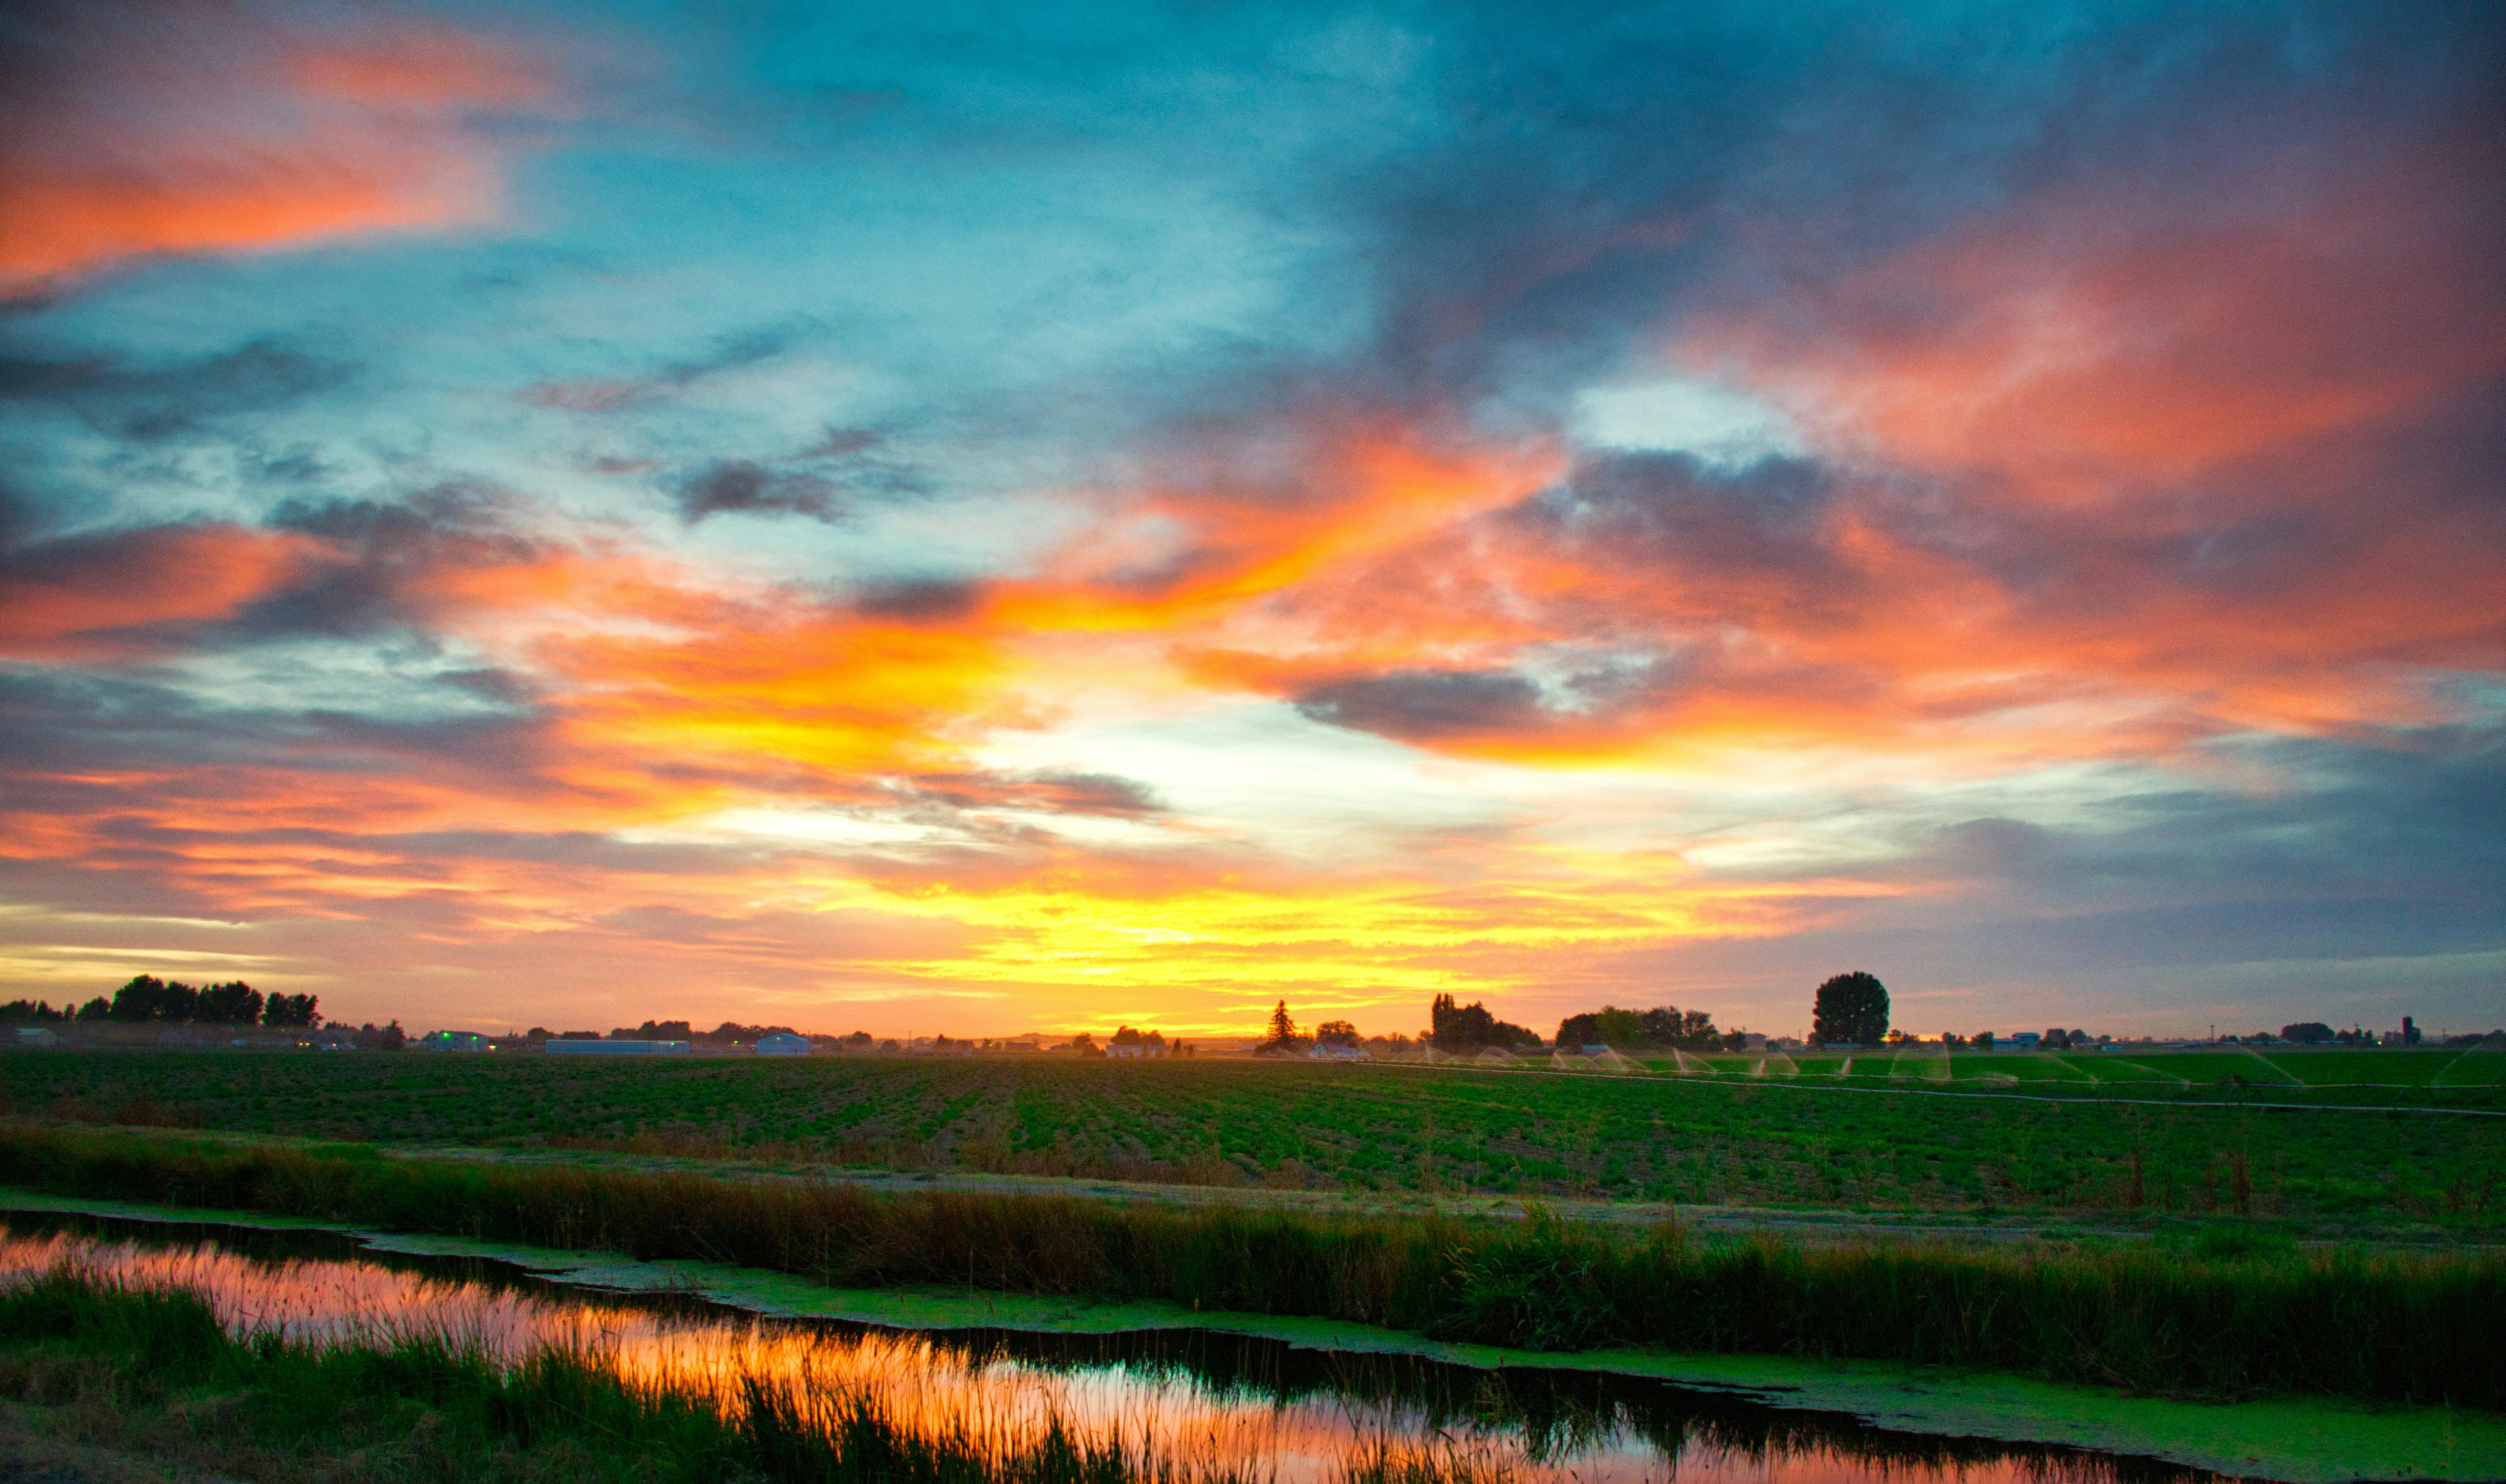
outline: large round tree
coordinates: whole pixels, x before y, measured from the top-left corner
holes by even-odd
[[[1878,1044],[1885,1039],[1889,1023],[1889,1000],[1882,982],[1867,972],[1856,971],[1835,975],[1817,987],[1814,1002],[1812,1039],[1817,1042]]]

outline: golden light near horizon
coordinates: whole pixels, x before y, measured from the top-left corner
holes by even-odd
[[[1399,1028],[1446,991],[1543,1023],[1606,1002],[1711,1005],[1729,1020],[1788,1025],[1839,963],[1880,962],[1929,1031],[2081,1017],[2176,1030],[2225,1015],[2476,1016],[2504,964],[2488,799],[2506,701],[2506,571],[2488,434],[2506,365],[2496,134],[2470,47],[2359,9],[2310,31],[2314,71],[2277,14],[2186,16],[2168,68],[2112,70],[2137,45],[2115,16],[1980,56],[1942,17],[1898,33],[1784,16],[1631,18],[1626,46],[1521,47],[1524,18],[1219,18],[1187,34],[1117,12],[1076,52],[917,16],[872,36],[844,17],[395,16],[277,1],[242,26],[174,16],[144,35],[70,11],[32,23],[23,154],[0,179],[0,436],[14,452],[0,521],[0,979],[57,997],[64,973],[249,962],[352,1019],[743,1017],[984,1033],[1143,1011],[1214,1032],[1288,992]]]

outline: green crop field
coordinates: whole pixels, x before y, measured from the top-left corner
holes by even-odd
[[[1882,1050],[1845,1055],[1827,1053],[1733,1053],[1685,1058],[1691,1075],[1885,1086],[1918,1082],[1946,1090],[2123,1098],[2162,1095],[2177,1101],[2249,1101],[2266,1092],[2272,1100],[2315,1104],[2506,1109],[2506,1054],[2492,1048],[2206,1047],[2183,1050],[2120,1046],[2106,1051],[1940,1053],[1937,1046],[1907,1054]],[[1654,1071],[1678,1073],[1682,1061],[1653,1056],[1645,1064]]]
[[[2362,1083],[2324,1077],[2333,1067],[2393,1082],[2428,1104],[2499,1107],[2497,1086],[2429,1087],[2459,1057],[2440,1052],[2278,1053],[2304,1084],[2212,1083],[2254,1060],[2236,1052],[1956,1057],[1947,1083],[1899,1069],[1885,1052],[1837,1078],[1842,1058],[1808,1058],[1798,1077],[1751,1076],[1754,1057],[1710,1057],[1715,1073],[1691,1076],[1557,1076],[1534,1071],[1207,1060],[1151,1063],[1021,1058],[582,1059],[532,1055],[270,1055],[136,1051],[0,1055],[0,1095],[17,1114],[435,1146],[575,1148],[1307,1188],[1592,1196],[1701,1203],[1923,1210],[2130,1208],[2166,1212],[2409,1219],[2488,1227],[2506,1168],[2506,1118],[2410,1107],[2369,1111],[2273,1106],[2328,1084],[2353,1103]]]

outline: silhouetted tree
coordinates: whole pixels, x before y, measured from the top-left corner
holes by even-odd
[[[1311,1046],[1311,1040],[1301,1033],[1283,1000],[1276,1004],[1269,1019],[1265,1040],[1255,1048],[1258,1054],[1294,1054]]]
[[[2334,1040],[2334,1032],[2327,1024],[2320,1022],[2301,1022],[2283,1026],[2279,1033],[2281,1040],[2302,1044],[2313,1044],[2329,1042]]]
[[[1344,1019],[1325,1021],[1316,1028],[1314,1040],[1322,1043],[1356,1046],[1360,1038],[1352,1022]]]
[[[1556,1042],[1560,1048],[1602,1043],[1618,1049],[1675,1048],[1695,1050],[1720,1049],[1724,1040],[1707,1012],[1697,1010],[1683,1012],[1671,1005],[1641,1011],[1606,1006],[1600,1010],[1569,1016],[1560,1022]]]
[[[260,1022],[264,1008],[264,996],[242,980],[210,986],[200,991],[197,1002],[196,1018],[204,1023],[238,1025],[252,1025]]]
[[[123,1023],[190,1022],[196,1018],[200,991],[181,981],[166,981],[143,973],[132,978],[115,992],[106,1018]]]
[[[262,1024],[274,1028],[311,1028],[319,1024],[318,997],[310,994],[295,994],[274,993],[266,997]]]
[[[1458,1006],[1453,996],[1445,993],[1431,1000],[1431,1038],[1438,1050],[1457,1052],[1490,1046],[1505,1047],[1539,1043],[1539,1035],[1523,1027],[1497,1019],[1478,1002],[1466,1007]]]
[[[1835,975],[1818,986],[1814,998],[1812,1037],[1817,1042],[1876,1045],[1881,1042],[1888,1029],[1889,1000],[1883,984],[1868,972],[1856,971]]]

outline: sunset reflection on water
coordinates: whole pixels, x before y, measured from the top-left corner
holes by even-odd
[[[1931,1449],[1808,1421],[1733,1427],[1677,1410],[1639,1416],[1620,1404],[1545,1409],[1419,1400],[1384,1385],[1280,1386],[1201,1374],[1190,1365],[1155,1359],[1116,1358],[1075,1362],[1017,1355],[1010,1345],[961,1335],[872,1330],[448,1277],[368,1260],[245,1254],[211,1239],[160,1243],[0,1228],[0,1281],[19,1282],[63,1266],[129,1287],[189,1290],[204,1296],[229,1330],[322,1346],[425,1339],[478,1352],[507,1367],[549,1349],[570,1352],[640,1388],[703,1397],[735,1414],[757,1385],[795,1398],[806,1412],[858,1406],[902,1431],[996,1458],[1034,1448],[1055,1427],[1083,1446],[1118,1445],[1144,1474],[1175,1479],[1386,1480],[1388,1484],[1600,1484],[1671,1478],[1802,1484],[1866,1479],[1973,1481],[2113,1478],[2114,1469],[2093,1457],[1970,1445]]]

